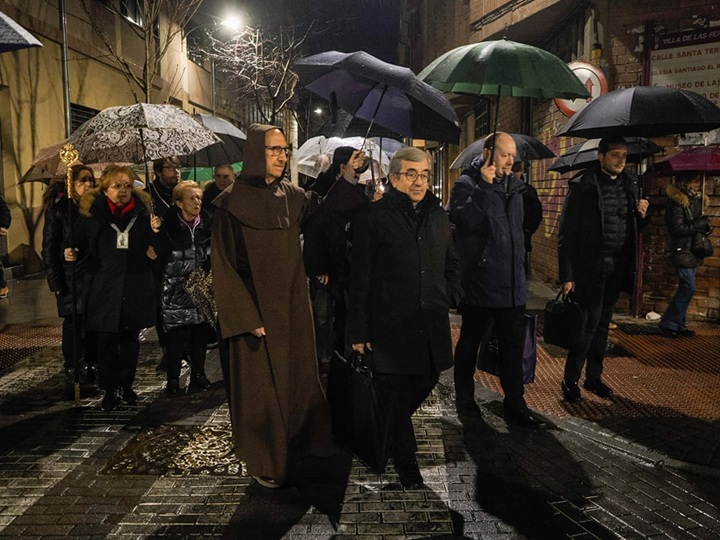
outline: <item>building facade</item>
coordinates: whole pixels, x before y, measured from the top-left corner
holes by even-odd
[[[609,0],[580,2],[565,0],[420,0],[403,2],[399,61],[418,72],[439,55],[459,45],[504,37],[548,50],[567,62],[580,61],[593,64],[604,74],[609,90],[644,85],[673,86],[701,93],[720,106],[720,6],[712,0]],[[677,276],[669,263],[667,230],[664,223],[665,191],[670,178],[654,177],[646,171],[642,181],[645,196],[650,199],[652,223],[643,234],[643,270],[640,292],[635,299],[621,301],[618,309],[641,315],[651,311],[663,313],[677,286]],[[562,205],[572,173],[561,175],[547,170],[553,160],[532,161],[528,171],[531,183],[537,188],[544,210],[544,221],[533,239],[532,274],[554,287],[557,280],[557,233]],[[559,155],[572,145],[583,140],[554,136],[568,118],[552,100],[505,98],[500,100],[499,130],[523,133],[536,137]],[[706,175],[705,192],[710,202],[705,211],[716,231],[712,237],[717,252],[698,271],[696,291],[688,315],[718,320],[720,316],[720,177]],[[449,159],[475,139],[490,132],[495,112],[495,100],[455,96],[451,98],[463,122],[463,139],[460,147],[447,150]],[[687,136],[672,136],[653,140],[671,154],[690,144],[719,144],[717,133]],[[652,164],[644,163],[638,172],[643,173]]]
[[[25,274],[39,271],[42,267],[38,254],[42,238],[42,195],[45,187],[41,182],[18,183],[40,149],[66,138],[65,89],[69,93],[70,131],[104,108],[144,101],[142,90],[127,80],[94,30],[81,0],[0,0],[0,9],[42,41],[43,47],[0,54],[0,191],[11,206],[13,221],[5,245],[0,250],[6,264]],[[226,95],[220,79],[214,85],[210,61],[188,59],[185,34],[182,30],[173,36],[152,85],[152,102],[173,104],[190,113],[218,114],[236,123],[239,113]],[[142,3],[138,0],[86,0],[92,19],[106,31],[116,55],[126,61],[135,74],[141,78],[145,50],[144,43],[127,23],[141,26]],[[61,8],[64,3],[67,33],[67,76],[62,72],[63,34],[61,30]],[[168,16],[162,13],[155,31],[158,47],[163,45],[161,36],[167,35]],[[115,6],[122,14],[113,13],[107,6]]]

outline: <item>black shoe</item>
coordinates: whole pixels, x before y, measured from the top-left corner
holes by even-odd
[[[696,335],[696,332],[686,328],[678,331],[678,334],[683,337],[692,337]]]
[[[193,388],[201,390],[206,390],[210,388],[211,384],[204,373],[196,375],[192,375],[189,385],[192,389]]]
[[[481,417],[482,415],[481,410],[477,404],[473,399],[468,401],[460,401],[456,402],[456,409],[457,413],[461,416],[474,417]]]
[[[546,423],[534,416],[534,415],[528,408],[520,411],[505,411],[504,416],[506,422],[513,425],[531,429],[537,429],[546,427]]]
[[[587,390],[593,393],[602,398],[609,398],[613,395],[613,391],[610,387],[606,385],[599,379],[586,379],[583,386]]]
[[[118,407],[118,402],[117,398],[115,394],[115,390],[110,391],[106,391],[101,403],[102,410],[109,412],[113,410]]]
[[[663,336],[668,338],[675,339],[681,337],[681,333],[678,331],[666,328],[660,327],[659,326],[660,334]]]
[[[65,379],[67,384],[73,385],[75,381],[75,372],[74,368],[64,369],[64,373]]]
[[[394,460],[396,469],[401,485],[406,489],[421,489],[424,485],[424,480],[420,472],[418,463],[414,457],[410,459]]]
[[[132,405],[137,405],[138,396],[131,387],[125,387],[122,391],[122,400],[125,404]]]
[[[86,370],[85,377],[86,382],[93,383],[96,379],[96,375],[95,368],[92,366],[87,366]]]
[[[562,393],[563,393],[564,400],[570,403],[579,403],[582,399],[581,392],[577,382],[569,384],[568,385],[564,380],[561,384]]]
[[[184,387],[180,387],[178,379],[174,378],[168,380],[166,385],[165,392],[169,394],[180,394],[184,393],[186,389]]]

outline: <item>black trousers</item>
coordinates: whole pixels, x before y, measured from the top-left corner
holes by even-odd
[[[377,379],[390,386],[395,392],[394,424],[391,429],[392,436],[391,447],[391,455],[394,460],[403,460],[414,459],[414,455],[417,450],[417,444],[411,417],[431,392],[439,380],[439,373],[430,373],[417,375],[389,374],[376,373]]]
[[[523,369],[522,365],[524,342],[524,318],[525,306],[509,308],[488,308],[463,304],[461,309],[462,321],[460,335],[455,352],[454,380],[457,402],[467,402],[474,399],[475,382],[473,378],[480,346],[486,344],[493,329],[498,339],[500,381],[504,394],[504,411],[519,412],[527,408],[524,398]]]
[[[139,330],[130,330],[117,333],[101,332],[96,333],[97,338],[99,386],[106,391],[112,391],[118,388],[131,388],[134,381],[138,362],[139,348]]]
[[[174,328],[167,332],[167,367],[167,380],[179,378],[180,374],[183,355],[187,351],[190,356],[191,374],[197,376],[205,373],[206,348],[211,334],[211,328],[208,324],[205,323]]]
[[[586,379],[596,380],[601,378],[611,319],[624,281],[625,265],[622,261],[615,261],[614,272],[605,274],[602,279],[602,289],[600,301],[594,305],[580,304],[587,313],[587,325],[581,345],[568,351],[564,373],[565,383],[572,384],[579,382],[583,367],[587,360],[586,371]]]
[[[74,325],[72,316],[63,317],[62,332],[62,350],[65,370],[74,369],[76,361],[84,360],[87,366],[94,366],[97,362],[97,346],[95,333],[87,331],[83,337],[83,314],[77,314]],[[75,348],[73,342],[73,336],[75,339]]]

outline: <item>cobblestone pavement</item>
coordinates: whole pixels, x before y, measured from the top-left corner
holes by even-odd
[[[11,282],[11,304],[0,305],[0,401],[0,538],[117,538],[338,539],[499,539],[720,538],[720,511],[717,364],[717,325],[698,325],[699,345],[685,340],[674,349],[658,335],[612,331],[614,353],[608,360],[608,378],[620,397],[608,402],[588,396],[575,407],[559,401],[559,368],[563,360],[540,340],[537,379],[526,391],[529,403],[551,424],[547,430],[533,431],[507,426],[501,417],[502,406],[495,379],[481,374],[476,395],[483,411],[482,418],[460,420],[454,412],[451,371],[443,374],[439,385],[414,418],[425,489],[403,491],[391,466],[385,475],[375,475],[343,450],[331,459],[306,459],[293,468],[293,488],[271,491],[260,487],[247,477],[228,445],[229,419],[215,350],[207,357],[212,390],[176,397],[163,394],[164,377],[155,370],[160,354],[151,332],[144,336],[136,387],[140,401],[107,414],[99,408],[100,395],[83,385],[80,402],[69,400],[60,367],[59,333],[51,296],[43,294],[44,281]]]

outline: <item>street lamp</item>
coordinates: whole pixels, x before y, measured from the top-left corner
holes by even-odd
[[[222,19],[209,15],[203,14],[214,21],[211,23],[201,24],[194,26],[189,30],[185,32],[186,54],[191,59],[189,40],[188,39],[192,33],[198,30],[204,30],[207,37],[211,37],[214,31],[221,27],[228,30],[233,34],[237,34],[241,29],[243,25],[241,18],[235,15],[229,15]],[[215,60],[214,55],[210,55],[211,96],[211,103],[212,115],[216,116],[216,88],[215,65]]]

